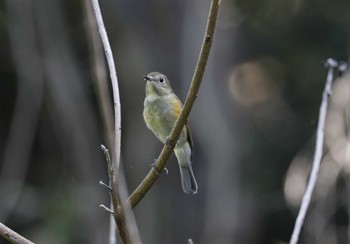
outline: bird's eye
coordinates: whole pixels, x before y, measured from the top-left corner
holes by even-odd
[[[162,83],[165,81],[163,80],[165,79],[161,78],[158,80]]]

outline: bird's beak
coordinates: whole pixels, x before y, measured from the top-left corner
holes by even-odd
[[[147,76],[145,76],[143,77],[145,81],[150,81],[151,79]]]

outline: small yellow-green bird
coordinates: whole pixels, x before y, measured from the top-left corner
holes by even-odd
[[[146,82],[146,97],[144,101],[144,108],[143,115],[147,126],[162,143],[167,143],[167,139],[182,109],[182,105],[179,99],[172,90],[169,80],[165,75],[158,72],[152,72],[143,78]],[[183,191],[188,194],[195,194],[198,190],[198,186],[192,170],[193,152],[193,143],[188,123],[184,127],[180,135],[174,150],[180,169],[181,180]]]

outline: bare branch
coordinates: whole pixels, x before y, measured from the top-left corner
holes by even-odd
[[[325,123],[327,111],[329,97],[331,94],[331,88],[333,80],[333,70],[339,65],[336,61],[332,59],[328,59],[324,65],[329,68],[325,88],[323,92],[322,101],[320,108],[319,118],[317,130],[316,145],[312,168],[308,184],[302,200],[301,206],[298,214],[292,235],[290,242],[290,244],[296,244],[298,241],[301,229],[309,206],[314,188],[317,180],[318,174],[320,167],[321,160],[323,155],[324,133]]]
[[[6,239],[12,243],[17,244],[34,244],[34,243],[30,241],[16,232],[11,229],[5,225],[0,222],[0,235],[4,237]]]
[[[109,152],[109,150],[103,145],[101,145],[101,148],[105,156],[107,164],[107,167],[110,169],[113,167],[111,159]]]
[[[114,108],[115,121],[114,130],[115,135],[114,138],[114,153],[112,157],[113,167],[116,172],[118,171],[120,163],[120,159],[121,137],[121,110],[119,93],[118,80],[113,56],[106,31],[104,25],[99,5],[97,0],[92,0],[93,9],[95,13],[99,31],[104,48],[107,61],[110,73],[110,76],[113,90]]]
[[[104,181],[99,181],[99,184],[109,189],[110,190],[112,190],[112,188],[108,185],[103,182]]]
[[[117,225],[119,234],[123,243],[140,243],[140,237],[136,223],[131,207],[125,205],[120,206],[122,202],[124,202],[128,195],[127,190],[126,183],[122,168],[120,164],[121,156],[120,157],[121,139],[121,115],[119,91],[114,61],[108,38],[104,25],[99,5],[97,0],[92,0],[93,9],[96,17],[98,29],[101,37],[103,46],[105,50],[106,57],[109,68],[113,90],[115,123],[114,128],[114,142],[111,138],[109,142],[111,146],[112,154],[112,165],[108,164],[109,159],[107,157],[108,170],[111,189],[112,187],[111,197],[114,215],[114,220]],[[107,136],[113,134],[110,127],[107,124],[108,120],[105,127],[108,131]],[[108,110],[104,110],[104,122],[111,116],[107,114]],[[100,91],[100,100],[108,98],[108,96],[102,96]]]
[[[83,0],[84,5],[88,24],[87,29],[90,31],[87,31],[90,45],[90,50],[93,69],[95,89],[97,92],[98,99],[97,100],[101,111],[104,131],[104,137],[106,141],[108,148],[114,148],[113,145],[114,140],[113,137],[114,133],[113,122],[113,109],[109,97],[110,97],[107,77],[107,73],[105,69],[104,55],[102,51],[103,50],[102,45],[99,39],[97,22],[94,13],[91,2],[88,0]],[[114,219],[114,215],[110,215],[109,226],[109,244],[116,244],[117,242],[116,234],[117,234],[116,224]],[[112,175],[111,168],[112,170],[112,165],[109,153],[107,148],[103,145],[101,145],[101,149],[102,149],[105,155],[107,163],[108,175],[110,176]],[[108,187],[110,191],[110,197],[112,190],[111,186],[112,182],[112,179],[113,178],[109,177],[109,183]],[[112,210],[113,208],[112,196],[111,198],[111,202],[110,204]]]
[[[107,212],[113,215],[114,214],[113,210],[112,210],[104,205],[102,204],[100,204],[99,207],[103,209]]]

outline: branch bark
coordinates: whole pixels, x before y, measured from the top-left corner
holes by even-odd
[[[204,73],[208,59],[214,36],[220,3],[220,0],[212,0],[209,13],[206,29],[201,49],[188,94],[182,110],[169,136],[170,145],[164,145],[155,165],[154,166],[140,184],[134,191],[127,200],[125,204],[130,204],[133,209],[136,206],[149,190],[157,179],[159,175],[155,172],[162,172],[175,146],[181,131],[185,124],[192,108],[200,87]]]
[[[333,74],[334,68],[338,67],[338,63],[334,60],[328,59],[325,65],[329,68],[325,88],[323,92],[322,101],[321,103],[319,117],[317,130],[316,145],[312,167],[310,176],[305,193],[304,194],[299,212],[296,221],[293,232],[291,237],[290,244],[297,244],[302,226],[311,200],[312,195],[317,179],[321,161],[323,155],[324,133],[325,124],[328,104],[329,97],[331,94],[331,90],[333,79]]]
[[[111,149],[112,153],[112,164],[108,166],[109,175],[112,185],[112,201],[115,209],[119,204],[119,200],[117,183],[116,179],[117,179],[116,173],[117,174],[120,162],[120,158],[121,128],[121,121],[120,117],[121,111],[118,83],[112,51],[109,43],[107,34],[104,25],[99,5],[97,0],[92,0],[92,3],[97,22],[100,35],[105,51],[105,53],[110,73],[110,76],[113,90],[114,108],[115,121],[114,126],[114,137],[112,140],[112,145]]]
[[[86,28],[88,29],[87,34],[88,39],[90,44],[90,50],[92,71],[94,76],[94,82],[100,112],[103,124],[104,133],[104,137],[107,144],[107,148],[113,148],[113,137],[114,133],[113,122],[113,109],[110,101],[110,97],[108,85],[107,73],[105,69],[105,64],[104,59],[103,48],[101,43],[99,39],[98,28],[91,2],[88,0],[83,0],[84,9],[86,14],[87,21]],[[117,232],[114,217],[113,215],[110,215],[109,238],[109,244],[116,244],[117,240],[116,236]],[[110,168],[111,166],[107,160],[107,167]],[[113,204],[111,201],[110,208],[113,209]],[[109,186],[112,185],[111,179],[109,182]]]
[[[110,194],[113,208],[113,214],[114,220],[117,225],[119,235],[123,243],[136,243],[141,242],[136,224],[133,220],[134,219],[132,211],[127,207],[120,207],[121,203],[124,201],[122,197],[126,191],[126,186],[120,165],[121,156],[120,152],[121,144],[121,110],[117,73],[115,67],[112,51],[104,25],[100,8],[97,0],[92,0],[92,4],[96,18],[97,23],[102,42],[104,48],[109,70],[113,90],[114,118],[114,140],[110,139],[108,143],[111,145],[112,159],[112,163],[108,165],[108,172],[110,183],[112,190]],[[113,131],[108,131],[108,133],[113,134]],[[106,124],[106,128],[111,127]]]
[[[34,243],[30,241],[16,232],[11,229],[5,225],[0,222],[0,235],[4,237],[6,239],[12,243],[17,244],[34,244]]]

